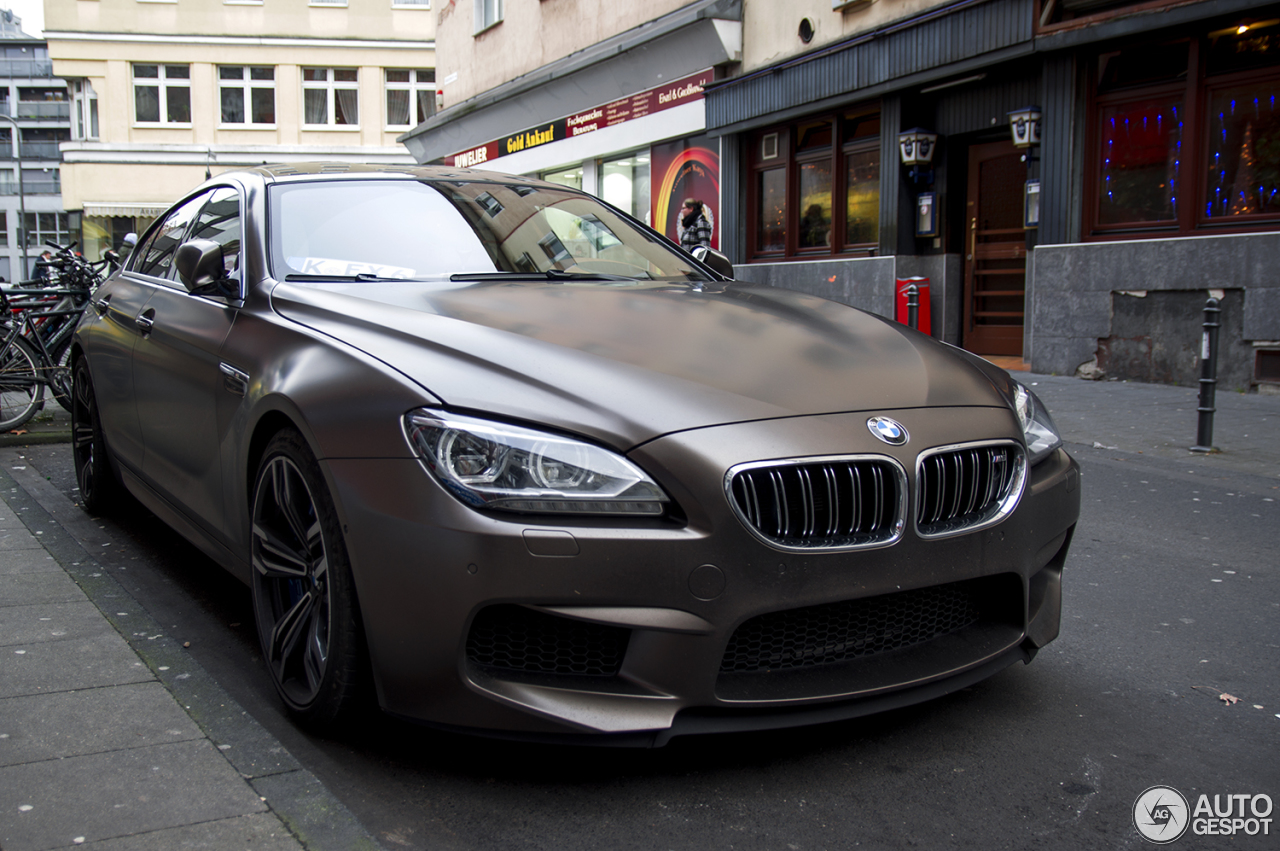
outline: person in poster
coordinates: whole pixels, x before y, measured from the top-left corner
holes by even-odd
[[[695,199],[702,202],[701,216],[705,219],[710,233],[710,247],[718,250],[720,242],[715,219],[720,197],[718,141],[706,136],[698,136],[652,145],[651,152],[655,191],[652,197],[654,227],[675,241],[680,242],[684,229],[680,220],[687,211],[682,210],[682,200]]]

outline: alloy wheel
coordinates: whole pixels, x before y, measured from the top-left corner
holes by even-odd
[[[332,604],[329,571],[329,557],[313,495],[296,463],[284,454],[270,457],[258,478],[253,509],[252,556],[255,608],[266,661],[282,694],[293,709],[307,709],[320,693],[329,659]]]

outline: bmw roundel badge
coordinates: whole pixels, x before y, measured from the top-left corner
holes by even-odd
[[[872,417],[867,421],[867,425],[872,434],[887,444],[894,446],[902,446],[908,441],[909,437],[908,433],[902,425],[894,420],[886,417]]]

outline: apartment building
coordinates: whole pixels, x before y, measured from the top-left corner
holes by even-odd
[[[435,16],[429,0],[91,0],[47,4],[45,35],[55,71],[72,87],[71,140],[63,144],[62,197],[71,225],[91,258],[119,243],[127,232],[140,232],[157,214],[211,174],[234,167],[272,162],[328,160],[393,164],[414,162],[395,138],[435,113]]]
[[[934,336],[1039,371],[1194,383],[1198,376],[1203,306],[1212,294],[1223,309],[1219,383],[1231,388],[1280,387],[1280,280],[1268,261],[1280,246],[1280,5],[1247,0],[712,0],[649,4],[631,16],[608,16],[600,0],[553,0],[532,4],[476,0],[441,9],[438,26],[444,110],[401,137],[417,159],[486,166],[580,185],[625,209],[627,195],[610,195],[611,158],[650,162],[649,219],[672,236],[657,206],[664,180],[697,171],[715,176],[717,243],[737,266],[737,277],[805,290],[894,316],[900,279],[928,277]],[[676,127],[649,110],[687,80],[700,88]]]
[[[8,10],[0,10],[0,141],[0,276],[9,282],[29,278],[46,240],[66,244],[70,233],[67,214],[63,211],[60,195],[60,143],[70,138],[70,101],[66,81],[55,76],[45,42],[22,31],[21,19]]]

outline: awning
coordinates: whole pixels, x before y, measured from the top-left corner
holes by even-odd
[[[108,217],[118,216],[141,217],[155,217],[160,215],[168,209],[168,204],[152,202],[83,202],[83,215],[87,216]]]

